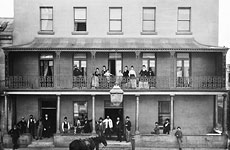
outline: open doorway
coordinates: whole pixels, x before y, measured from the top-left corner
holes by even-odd
[[[45,114],[48,114],[48,118],[50,122],[51,126],[50,133],[51,135],[55,133],[56,131],[56,100],[54,99],[44,99],[46,100],[41,100],[41,116],[44,120],[45,116]]]
[[[116,75],[114,76],[118,75],[120,69],[122,72],[122,57],[121,53],[109,53],[108,68],[111,74]]]

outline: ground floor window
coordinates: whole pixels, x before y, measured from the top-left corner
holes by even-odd
[[[86,116],[87,117],[88,117],[87,102],[85,101],[76,101],[78,102],[74,102],[74,115],[73,113],[74,119],[73,117],[74,122],[74,126],[77,126],[78,122],[84,120]]]
[[[170,109],[170,101],[159,101],[158,104],[158,119],[159,125],[163,125],[166,119],[170,119],[171,110]]]

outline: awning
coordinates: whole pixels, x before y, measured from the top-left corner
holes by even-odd
[[[208,52],[226,52],[229,48],[214,46],[210,46],[198,43],[194,38],[51,38],[37,37],[30,43],[22,45],[16,45],[8,47],[2,48],[6,51],[100,51],[105,51],[103,52],[110,51],[120,51],[124,52],[125,51],[129,52],[134,51],[157,51],[161,52],[168,51],[185,51]]]

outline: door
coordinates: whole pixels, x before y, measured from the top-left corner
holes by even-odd
[[[41,115],[43,119],[45,118],[45,114],[48,114],[48,119],[49,119],[51,124],[51,128],[50,130],[51,134],[55,133],[56,131],[56,100],[52,100],[46,99],[48,100],[42,100],[41,103]]]

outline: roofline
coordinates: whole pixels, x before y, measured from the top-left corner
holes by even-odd
[[[11,48],[11,46],[9,47],[3,47],[2,49],[5,51],[10,51],[19,52],[24,51],[29,52],[29,51],[33,52],[48,51],[61,51],[65,52],[80,51],[95,51],[99,52],[112,51],[116,52],[119,51],[133,52],[134,51],[155,51],[159,52],[174,51],[180,51],[203,52],[227,52],[229,48],[225,47],[221,48],[220,47],[216,48]]]

